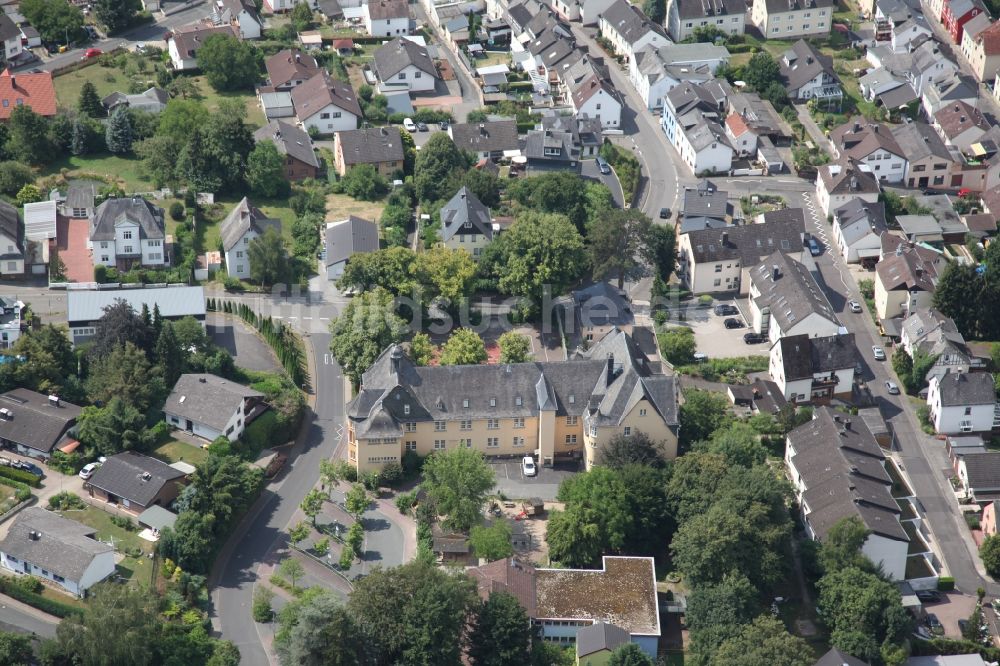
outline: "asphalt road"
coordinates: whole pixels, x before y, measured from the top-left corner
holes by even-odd
[[[4,631],[35,635],[45,638],[51,638],[55,636],[57,623],[51,623],[25,611],[11,605],[13,601],[4,596],[0,598],[0,628]]]
[[[621,184],[614,170],[609,174],[602,174],[594,159],[588,159],[581,162],[581,174],[583,177],[598,181],[608,187],[618,208],[624,208],[624,197]]]
[[[436,48],[439,55],[443,55],[454,71],[461,90],[462,98],[462,103],[452,106],[450,110],[456,122],[464,122],[469,111],[481,108],[478,93],[478,86],[473,80],[469,71],[447,45],[447,41],[439,29],[430,20],[421,4],[417,3],[411,5],[416,21],[424,25],[433,32],[436,42]]]

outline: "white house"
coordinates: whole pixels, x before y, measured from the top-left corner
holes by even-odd
[[[167,49],[174,71],[182,71],[196,69],[198,65],[197,60],[197,52],[209,36],[216,34],[222,34],[238,36],[238,29],[232,25],[213,26],[200,23],[176,28],[167,33],[166,39]]]
[[[220,232],[224,253],[226,269],[229,276],[248,280],[251,275],[249,256],[249,245],[252,240],[264,234],[268,228],[273,228],[280,236],[281,230],[281,220],[268,218],[261,210],[255,207],[244,197],[233,209],[222,222]]]
[[[616,54],[632,60],[636,51],[649,46],[657,47],[671,43],[662,27],[649,20],[639,7],[624,0],[616,0],[598,16],[598,25],[601,36],[610,42]]]
[[[71,341],[74,345],[79,345],[93,338],[96,333],[96,327],[106,308],[121,300],[129,304],[135,313],[140,313],[144,307],[151,313],[158,309],[162,318],[171,321],[176,321],[190,316],[204,326],[206,311],[204,288],[200,286],[147,286],[129,289],[69,289],[66,293],[67,322]]]
[[[853,334],[843,333],[819,337],[811,337],[807,334],[782,337],[771,347],[769,358],[769,375],[781,391],[786,400],[797,403],[826,402],[835,397],[849,397],[852,392],[854,374],[858,355]]]
[[[407,90],[411,92],[424,92],[434,90],[436,80],[439,76],[437,69],[426,48],[410,40],[397,37],[375,51],[372,67],[383,90]]]
[[[0,10],[0,42],[2,42],[3,48],[2,58],[4,62],[10,62],[15,60],[23,51],[21,31],[11,18],[4,12]]]
[[[704,83],[713,78],[714,73],[723,63],[728,63],[730,54],[724,46],[712,44],[700,43],[696,44],[672,44],[657,47],[651,46],[635,49],[634,57],[629,60],[629,79],[649,109],[661,108],[663,96],[682,82]]]
[[[333,78],[324,70],[292,90],[291,97],[297,118],[301,126],[307,130],[314,130],[322,135],[331,135],[337,132],[357,129],[362,112],[357,96],[350,84]]]
[[[622,104],[614,87],[608,79],[604,76],[604,72],[590,61],[589,57],[584,57],[562,72],[560,77],[565,89],[565,93],[577,118],[597,118],[604,129],[619,129],[621,121]]]
[[[379,248],[379,237],[378,228],[373,222],[351,215],[347,219],[327,224],[324,239],[325,244],[323,252],[328,279],[332,281],[340,278],[343,274],[352,257],[357,254],[376,252]]]
[[[836,8],[835,0],[754,0],[750,14],[750,20],[766,39],[787,39],[805,37],[825,36],[831,29],[833,14]]]
[[[90,587],[104,580],[115,573],[115,554],[112,546],[97,540],[95,529],[39,507],[28,507],[15,516],[6,536],[0,543],[0,565],[11,572],[43,578],[71,594],[82,597]]]
[[[976,373],[949,373],[939,377],[932,377],[929,383],[927,401],[931,420],[938,434],[954,434],[975,432],[988,433],[996,428],[1000,428],[1000,413],[997,408],[997,402],[993,374],[977,371]]]
[[[832,58],[822,55],[804,40],[800,39],[789,49],[783,53],[779,61],[780,73],[785,82],[789,97],[793,100],[807,100],[814,99],[833,103],[843,98],[843,92],[839,80],[834,70]]]
[[[746,25],[746,3],[742,0],[668,0],[666,25],[669,36],[676,42],[681,42],[694,35],[696,29],[711,26],[723,32],[731,35],[744,34]]]
[[[599,15],[605,11],[615,0],[553,0],[552,7],[559,16],[565,20],[572,21],[580,20],[583,25],[596,25],[599,21]]]
[[[410,23],[409,8],[406,0],[371,0],[363,5],[363,17],[366,29],[370,35],[391,37],[410,34]]]
[[[876,262],[881,253],[881,235],[888,231],[885,215],[884,203],[878,202],[869,202],[856,197],[833,212],[833,240],[837,249],[848,263],[858,263],[862,261]]]
[[[248,387],[212,374],[181,374],[163,407],[166,422],[172,427],[189,432],[210,442],[222,436],[234,441],[240,437],[247,425],[267,407],[262,401],[264,395]]]
[[[494,233],[490,211],[471,190],[464,186],[440,209],[441,225],[440,237],[443,244],[450,249],[464,249],[478,260],[483,250],[493,238]]]
[[[785,465],[800,506],[804,526],[811,539],[822,541],[834,525],[846,518],[858,518],[870,533],[861,547],[861,552],[882,569],[891,579],[904,580],[909,538],[900,521],[901,510],[891,494],[892,480],[885,467],[885,456],[863,419],[842,414],[824,406],[814,411],[813,419],[790,432],[786,439]]]
[[[8,349],[12,347],[20,337],[22,324],[21,313],[25,306],[23,302],[12,296],[0,296],[0,349]]]
[[[825,217],[832,215],[833,211],[845,205],[856,197],[870,203],[878,202],[880,188],[877,179],[871,175],[868,166],[848,161],[820,166],[816,183],[816,202]]]
[[[25,245],[24,230],[18,210],[6,202],[0,202],[0,277],[7,276],[19,276],[23,274],[25,269]]]
[[[238,31],[240,38],[252,40],[261,38],[263,30],[263,22],[252,0],[215,0],[212,13],[210,17],[217,26],[226,24],[234,26]]]
[[[838,158],[849,158],[858,163],[867,165],[873,175],[883,182],[895,183],[903,181],[906,173],[907,160],[894,135],[888,126],[877,122],[866,122],[859,117],[832,130],[829,136],[830,144]]]
[[[904,53],[909,51],[911,44],[920,40],[930,39],[933,33],[928,25],[926,20],[921,14],[902,23],[893,26],[890,43],[893,51],[897,53]]]
[[[787,252],[776,250],[750,270],[750,324],[756,332],[767,334],[771,343],[788,336],[805,335],[811,338],[835,336],[841,332],[841,325],[823,292],[805,265],[790,257]]]
[[[727,173],[732,166],[733,148],[722,124],[726,102],[725,92],[715,80],[704,85],[686,84],[676,87],[665,96],[661,127],[684,161],[695,175],[706,173]]]
[[[93,253],[93,262],[126,270],[135,265],[147,267],[161,267],[169,263],[165,244],[166,240],[163,210],[139,196],[108,199],[98,206],[90,223],[89,246]]]

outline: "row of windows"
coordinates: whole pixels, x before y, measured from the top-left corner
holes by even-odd
[[[462,407],[466,409],[470,408],[471,403],[470,399],[467,398],[462,400]],[[515,406],[523,406],[523,400],[521,396],[516,396],[514,402]],[[492,396],[489,400],[489,407],[497,407],[497,398]],[[403,411],[405,415],[409,415],[411,411],[410,404],[403,404]],[[572,394],[566,397],[569,404],[575,404],[575,395]]]
[[[826,21],[818,21],[816,25],[817,25],[817,29],[825,28]],[[804,31],[810,29],[811,25],[807,23],[802,24],[800,29]],[[793,25],[788,25],[785,32],[791,32],[797,28]],[[780,28],[776,26],[772,28],[772,33],[779,33]]]
[[[469,419],[464,419],[459,421],[459,431],[470,431],[473,427],[473,420]],[[496,418],[489,418],[487,421],[487,429],[494,430],[500,429],[501,425],[501,420]],[[434,422],[434,428],[435,432],[446,432],[448,423],[447,421],[438,420]],[[518,429],[526,427],[524,417],[513,417],[512,422],[513,428]],[[417,428],[417,422],[404,422],[404,431],[409,433],[416,432]],[[576,426],[579,421],[579,416],[567,416],[564,423],[568,426]]]
[[[386,463],[391,462],[398,461],[398,458],[394,456],[369,456],[368,459],[368,463],[374,464],[379,463]]]
[[[500,444],[499,437],[489,437],[486,444],[488,448],[498,448]],[[434,440],[433,447],[434,450],[445,450],[447,447],[446,440]],[[512,438],[512,446],[517,447],[523,447],[525,443],[525,438],[516,436]],[[406,441],[404,446],[406,451],[417,451],[417,443],[414,441]],[[464,438],[459,440],[459,447],[472,448],[473,444],[471,439]],[[576,443],[576,436],[572,435],[573,443]],[[572,436],[567,436],[567,443],[570,443],[568,439]]]

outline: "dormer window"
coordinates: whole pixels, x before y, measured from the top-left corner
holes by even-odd
[[[490,407],[496,407],[496,399],[495,397],[491,397],[490,400]]]
[[[463,399],[463,408],[469,408],[469,399]]]
[[[574,404],[575,402],[575,395],[572,395],[572,394],[568,396],[568,400],[569,404]]]
[[[521,406],[522,404],[522,400],[521,396],[516,396],[515,401],[515,405],[517,406]]]
[[[471,221],[466,221],[463,226],[467,229],[471,229],[473,225]]]
[[[410,405],[408,404],[404,404],[404,409],[403,407],[404,415],[409,415],[410,413]]]

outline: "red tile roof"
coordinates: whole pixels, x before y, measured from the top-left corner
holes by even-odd
[[[55,116],[57,108],[56,93],[53,85],[52,74],[48,72],[12,75],[6,68],[0,75],[0,120],[7,120],[15,107],[26,104],[41,116]]]
[[[736,113],[731,113],[726,119],[726,124],[733,136],[738,137],[747,132],[749,128],[742,116]]]
[[[984,54],[988,56],[993,55],[1000,55],[1000,21],[996,21],[990,26],[979,33],[976,38],[983,46]]]

